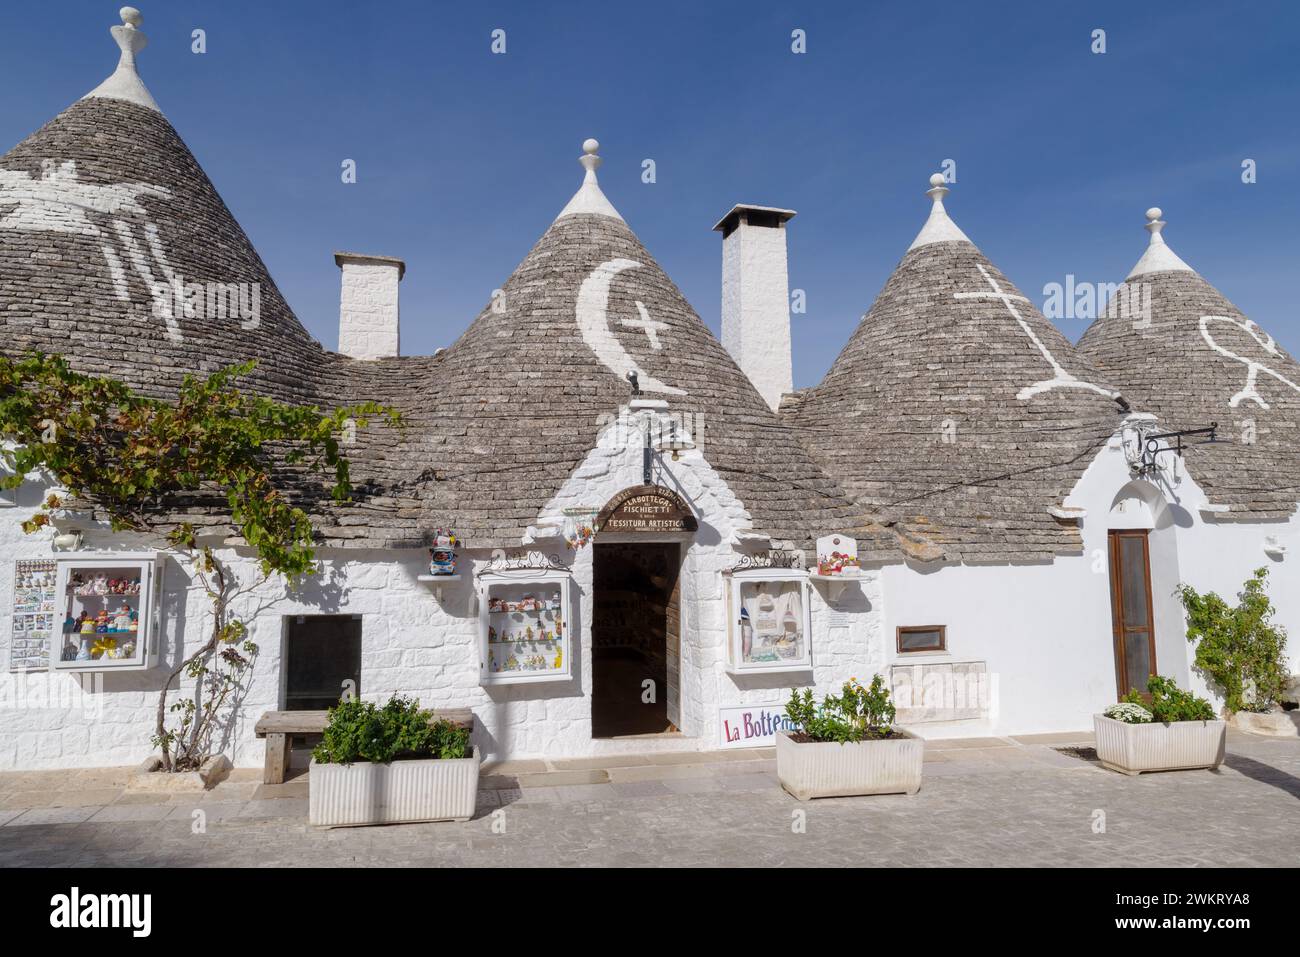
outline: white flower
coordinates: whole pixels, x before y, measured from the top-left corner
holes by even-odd
[[[1153,719],[1152,712],[1140,705],[1126,702],[1112,705],[1103,712],[1106,717],[1126,723],[1150,723]]]

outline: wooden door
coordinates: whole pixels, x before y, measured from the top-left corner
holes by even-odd
[[[666,633],[667,671],[666,693],[667,719],[673,728],[678,729],[682,727],[680,695],[681,649],[681,581],[680,577],[681,545],[671,544],[666,547],[668,559],[668,574],[670,585],[666,615]]]
[[[1153,612],[1151,594],[1148,532],[1144,530],[1114,530],[1109,532],[1109,558],[1114,650],[1118,696],[1122,697],[1135,689],[1144,694],[1148,677],[1157,673]]]

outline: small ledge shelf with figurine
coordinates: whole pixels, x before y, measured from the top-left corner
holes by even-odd
[[[817,539],[817,567],[809,576],[809,580],[827,585],[827,597],[833,602],[838,601],[843,591],[849,584],[860,583],[866,578],[859,563],[856,539],[849,535],[830,535]]]
[[[429,573],[418,575],[418,581],[436,584],[435,597],[440,605],[443,601],[442,583],[459,581],[462,576],[457,573],[456,556],[456,549],[460,542],[452,530],[439,528],[434,533],[434,544],[429,550]]]
[[[51,669],[63,671],[143,671],[158,665],[158,603],[161,592],[161,567],[156,553],[119,553],[59,558],[56,585],[56,611],[63,623],[52,639],[50,654]]]
[[[727,672],[734,675],[776,674],[806,672],[812,668],[811,649],[811,624],[808,573],[802,570],[760,569],[733,571],[727,588],[729,629]]]
[[[480,678],[483,685],[569,680],[571,673],[571,652],[570,615],[572,580],[567,571],[531,570],[525,573],[484,573],[478,580],[480,628]]]

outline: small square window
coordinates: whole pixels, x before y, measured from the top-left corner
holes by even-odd
[[[902,653],[946,651],[946,626],[940,625],[932,626],[898,626],[897,631],[897,652]]]

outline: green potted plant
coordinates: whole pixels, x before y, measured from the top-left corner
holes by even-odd
[[[419,707],[419,701],[396,695],[382,706],[354,699],[332,707],[322,741],[313,751],[309,780],[309,821],[317,826],[341,826],[471,819],[475,810],[480,763],[470,744],[470,732]]]
[[[1195,643],[1195,665],[1223,697],[1226,716],[1235,727],[1256,733],[1292,737],[1300,735],[1300,723],[1281,707],[1287,692],[1288,676],[1285,656],[1286,630],[1272,621],[1275,611],[1265,591],[1268,568],[1258,568],[1238,594],[1238,604],[1232,606],[1214,592],[1200,593],[1184,583],[1176,592],[1187,614],[1187,638]]]
[[[1136,690],[1130,691],[1123,701],[1094,716],[1097,756],[1105,767],[1131,775],[1152,771],[1217,767],[1222,762],[1225,751],[1226,723],[1217,718],[1209,701],[1177,687],[1172,679],[1152,674],[1147,683],[1148,698],[1144,699]]]
[[[921,785],[923,741],[892,725],[896,712],[880,675],[875,675],[869,687],[863,687],[854,677],[844,684],[840,695],[827,695],[818,706],[811,690],[793,691],[784,713],[795,730],[778,731],[776,743],[778,777],[783,788],[799,800],[823,797],[894,793],[916,794]]]

